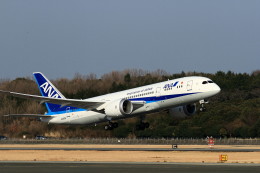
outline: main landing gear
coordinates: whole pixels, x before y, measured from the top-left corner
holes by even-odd
[[[144,129],[149,128],[150,124],[148,122],[144,122],[145,116],[143,115],[141,116],[140,117],[140,124],[137,124],[136,126],[136,130],[146,130]]]
[[[142,122],[141,120],[141,123],[137,125],[136,126],[136,130],[146,130],[144,129],[149,128],[150,124],[147,122]]]
[[[113,130],[113,129],[118,127],[118,123],[116,122],[112,123],[114,122],[109,122],[109,124],[107,125],[105,125],[104,129],[107,130]]]
[[[200,100],[199,102],[201,106],[201,107],[198,109],[202,112],[206,111],[206,109],[204,105],[209,103],[208,100],[202,99],[204,100]]]

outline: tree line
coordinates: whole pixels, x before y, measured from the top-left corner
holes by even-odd
[[[71,79],[61,78],[52,81],[57,88],[62,92],[65,97],[76,99],[83,99],[114,92],[159,82],[169,79],[173,79],[188,76],[202,76],[210,78],[221,87],[221,93],[211,98],[206,112],[197,112],[194,116],[183,119],[176,119],[168,115],[167,111],[147,115],[145,121],[150,122],[150,127],[142,131],[137,130],[136,126],[140,121],[139,117],[118,121],[120,126],[112,131],[107,131],[103,130],[104,124],[96,126],[86,126],[50,125],[38,121],[34,119],[24,118],[14,118],[1,116],[8,114],[24,114],[28,113],[33,114],[42,114],[46,112],[45,106],[34,101],[21,99],[8,96],[0,95],[0,131],[0,135],[5,135],[9,137],[21,137],[25,135],[32,138],[38,134],[53,137],[69,138],[74,137],[80,138],[95,137],[141,138],[164,138],[181,137],[186,138],[190,137],[195,138],[199,138],[208,136],[221,137],[260,137],[260,70],[256,70],[250,74],[218,71],[214,74],[194,72],[183,72],[175,74],[170,74],[162,70],[151,71],[153,72],[137,69],[131,69],[122,71],[113,71],[98,78],[95,74],[86,74],[88,75],[77,74]],[[38,87],[31,77],[25,77],[23,78],[17,78],[13,80],[4,79],[0,80],[0,89],[5,90],[24,93],[39,95]]]

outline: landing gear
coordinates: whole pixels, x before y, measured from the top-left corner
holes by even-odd
[[[137,124],[136,126],[136,130],[146,130],[144,129],[149,128],[150,124],[148,122],[144,122],[145,117],[146,116],[142,115],[140,117],[140,124]]]
[[[206,110],[206,108],[202,106],[202,108],[201,106],[199,110],[202,112],[205,112]]]
[[[141,122],[140,124],[136,125],[136,130],[146,130],[144,129],[149,128],[150,124],[147,122]]]
[[[107,130],[113,130],[113,129],[118,127],[118,123],[117,122],[113,123],[114,122],[109,122],[109,124],[107,125],[105,125],[104,129]]]
[[[200,100],[199,102],[201,106],[201,107],[198,109],[202,112],[206,111],[206,109],[204,105],[210,103],[208,101],[203,99],[204,100]]]

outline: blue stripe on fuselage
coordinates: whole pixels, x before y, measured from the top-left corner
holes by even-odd
[[[72,109],[65,111],[52,112],[48,112],[47,114],[44,115],[54,115],[59,114],[72,113],[76,112],[87,111],[87,109],[81,109],[77,108],[79,109]]]

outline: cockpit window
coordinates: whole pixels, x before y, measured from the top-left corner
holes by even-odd
[[[202,84],[207,84],[208,82],[207,81],[203,81]]]
[[[209,80],[208,83],[215,83],[213,81]]]

